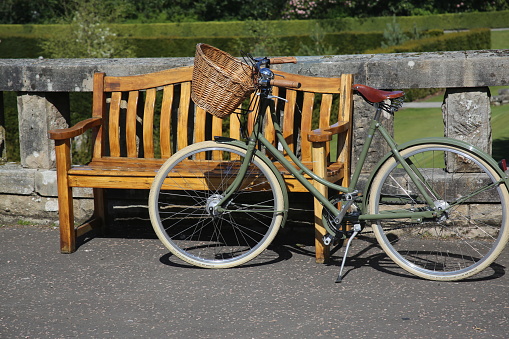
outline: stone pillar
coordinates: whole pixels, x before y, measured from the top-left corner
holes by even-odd
[[[353,138],[352,143],[353,147],[352,162],[352,172],[355,170],[366,136],[369,126],[370,121],[374,118],[375,112],[375,108],[369,104],[359,95],[355,93],[354,98],[353,125]],[[382,157],[391,150],[390,148],[380,134],[377,133],[373,141],[363,168],[363,173],[370,172]],[[394,133],[393,123],[394,121],[394,117],[388,113],[382,112],[381,123],[389,132],[392,136]]]
[[[65,128],[69,126],[70,109],[69,106],[69,93],[52,93],[20,92],[17,98],[18,107],[19,125],[20,151],[21,163],[23,167],[42,169],[50,169],[55,167],[55,158],[54,141],[48,138],[48,131],[52,129]]]
[[[488,87],[480,87],[476,88],[448,88],[446,91],[442,108],[444,124],[444,136],[464,141],[473,145],[485,152],[491,154],[492,137],[490,120],[491,116],[490,101],[490,92]]]
[[[4,107],[3,92],[0,91],[0,163],[3,162],[7,161],[6,139],[5,120],[5,112]]]
[[[491,144],[492,140],[490,118],[491,118],[490,99],[489,87],[480,87],[476,88],[448,88],[446,91],[442,108],[444,123],[444,136],[465,141],[474,145],[490,155],[491,153]]]

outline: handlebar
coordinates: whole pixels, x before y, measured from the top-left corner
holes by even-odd
[[[272,64],[276,64],[293,63],[297,63],[297,59],[294,57],[277,57],[273,58],[270,58],[268,59],[271,65]]]
[[[292,88],[299,88],[301,87],[301,83],[287,80],[273,79],[274,80],[270,80],[270,85],[273,86],[283,87]]]
[[[258,83],[262,88],[266,88],[270,90],[269,86],[276,86],[290,88],[299,88],[302,86],[299,82],[284,80],[274,79],[274,73],[270,69],[270,64],[298,63],[296,57],[279,57],[269,58],[265,57],[261,58],[254,58],[248,54],[247,56],[251,58],[255,63],[253,66],[256,71],[254,72],[259,76]],[[266,65],[263,69],[262,65]]]

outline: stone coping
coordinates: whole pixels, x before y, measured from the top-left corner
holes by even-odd
[[[352,73],[356,75],[355,82],[381,88],[437,88],[500,86],[509,85],[509,50],[479,50],[475,51],[463,51],[416,53],[375,54],[297,57],[298,64],[278,65],[274,68],[294,73],[313,76],[336,77],[343,73]],[[165,69],[192,65],[194,58],[133,58],[129,59],[0,59],[0,91],[49,92],[85,92],[92,91],[92,76],[94,72],[102,71],[115,76],[141,74]]]

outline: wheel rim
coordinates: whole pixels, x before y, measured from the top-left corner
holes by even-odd
[[[157,190],[155,202],[157,209],[155,216],[158,226],[156,232],[165,245],[175,254],[186,261],[202,267],[230,267],[239,265],[252,259],[265,249],[276,234],[282,218],[282,198],[281,189],[267,166],[263,164],[259,158],[255,158],[253,164],[249,169],[250,181],[243,182],[241,191],[235,193],[223,212],[218,212],[215,208],[224,195],[224,190],[233,181],[244,153],[241,149],[214,144],[206,149],[199,148],[181,155],[172,165],[165,169],[164,177],[176,176],[179,171],[174,168],[185,161],[193,169],[199,169],[203,164],[198,165],[196,161],[209,161],[213,154],[221,153],[228,158],[210,173],[198,173],[192,178],[165,181],[166,188]],[[177,181],[182,183],[193,182],[189,189],[179,186],[180,191],[165,193]],[[258,192],[254,190],[266,187],[266,191]],[[177,199],[178,203],[167,201]],[[203,184],[203,189],[195,189]],[[198,179],[201,175],[205,179]]]
[[[504,246],[503,241],[508,237],[505,225],[507,217],[506,211],[507,191],[501,186],[494,186],[466,200],[467,192],[474,192],[488,182],[497,182],[499,178],[498,174],[480,159],[457,148],[436,145],[432,147],[414,147],[404,152],[405,159],[411,159],[412,163],[421,169],[427,182],[435,188],[434,205],[446,211],[441,217],[431,220],[380,220],[372,226],[376,235],[387,254],[404,269],[424,278],[442,280],[456,280],[478,273],[493,261]],[[370,198],[370,213],[377,213],[385,209],[406,208],[418,209],[426,205],[416,188],[395,162],[384,167],[380,171],[385,173],[378,181],[376,192]],[[464,168],[456,160],[469,165]]]

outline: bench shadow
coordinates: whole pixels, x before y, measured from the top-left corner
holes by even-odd
[[[280,231],[269,247],[260,255],[251,261],[234,268],[247,268],[273,264],[291,259],[295,255],[302,255],[314,258],[315,254],[314,233],[313,223],[308,220],[288,220],[286,225]],[[383,251],[374,237],[365,236],[361,234],[354,239],[353,243],[362,242],[366,245],[360,245],[361,250],[356,250],[352,248],[345,264],[343,278],[354,273],[356,269],[368,266],[378,271],[401,277],[424,280],[405,271],[390,259]],[[139,214],[134,217],[116,218],[108,223],[108,228],[106,234],[97,234],[97,232],[91,232],[77,239],[78,248],[97,237],[108,238],[139,239],[158,239],[147,215]],[[493,262],[489,267],[473,277],[461,280],[461,282],[486,281],[499,278],[505,275],[505,266]],[[176,267],[199,269],[201,268],[186,263],[169,252],[160,257],[160,262],[165,265]],[[327,265],[337,267],[339,272],[344,251],[344,241],[339,241],[331,250],[331,257]],[[358,243],[354,248],[359,248]],[[369,254],[374,251],[378,253]]]

